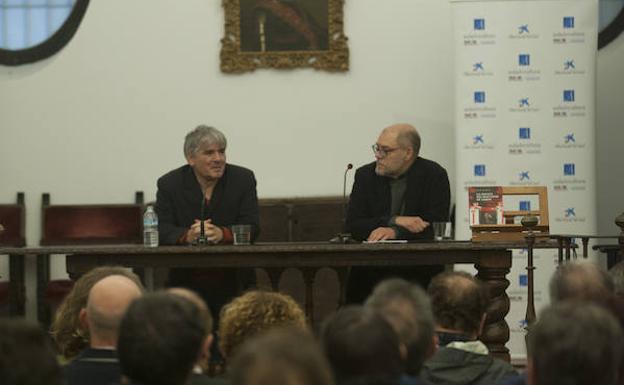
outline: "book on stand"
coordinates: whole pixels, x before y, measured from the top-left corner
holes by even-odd
[[[503,207],[503,192],[501,186],[488,186],[486,187],[469,187],[469,217],[470,225],[489,225],[504,224]]]

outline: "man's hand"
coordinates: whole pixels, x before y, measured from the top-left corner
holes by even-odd
[[[418,216],[397,216],[395,219],[395,223],[413,233],[419,233],[425,230],[430,224]]]
[[[369,236],[367,240],[370,242],[374,242],[382,240],[386,240],[395,239],[396,237],[396,233],[394,229],[389,227],[378,227],[378,228],[372,231]]]
[[[204,228],[206,239],[214,243],[219,243],[223,238],[223,232],[221,228],[211,223],[210,219],[204,221]],[[195,222],[191,226],[187,232],[185,238],[186,242],[191,243],[199,237],[200,233],[201,221],[195,218]]]

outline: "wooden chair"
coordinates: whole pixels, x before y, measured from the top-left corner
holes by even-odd
[[[25,234],[25,196],[23,192],[17,192],[16,204],[0,204],[0,247],[22,247],[26,245]],[[20,282],[8,281],[10,282],[0,282],[0,316],[17,315],[24,315],[25,309],[25,288],[23,284],[24,280],[24,259],[20,256],[10,256],[9,261],[10,276],[21,275]]]
[[[73,245],[118,244],[142,244],[142,218],[144,207],[144,200],[143,191],[135,192],[135,204],[113,204],[51,205],[49,193],[42,194],[42,235],[40,243],[43,246]],[[74,283],[70,280],[56,280],[50,281],[50,266],[49,255],[40,255],[37,259],[38,315],[39,321],[45,325],[49,325],[53,311],[72,288]]]

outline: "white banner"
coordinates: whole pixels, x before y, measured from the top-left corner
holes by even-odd
[[[594,134],[595,128],[595,92],[598,4],[597,0],[532,0],[526,1],[453,1],[455,54],[455,106],[457,170],[456,199],[457,239],[469,239],[471,234],[468,222],[468,186],[548,186],[550,233],[595,233],[596,225]],[[512,269],[508,277],[510,285],[507,291],[511,301],[511,309],[507,319],[511,334],[508,346],[513,359],[526,357],[524,342],[524,320],[526,308],[526,251],[514,252]],[[536,251],[535,259],[536,271],[535,300],[538,309],[548,303],[548,282],[556,263],[556,250]],[[538,209],[537,199],[522,197],[504,201],[504,210]]]

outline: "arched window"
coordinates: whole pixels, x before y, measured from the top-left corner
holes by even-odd
[[[13,66],[30,63],[50,57],[64,47],[71,39],[75,33],[86,11],[89,0],[0,0],[0,64]]]

